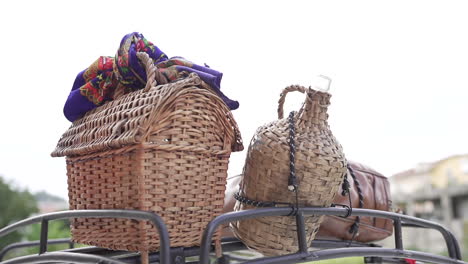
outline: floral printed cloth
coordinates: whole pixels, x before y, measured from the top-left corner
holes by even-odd
[[[239,108],[239,103],[228,98],[220,90],[220,85],[222,73],[205,66],[201,66],[193,63],[181,57],[176,57],[170,58],[151,42],[145,39],[142,34],[135,32],[124,36],[115,57],[102,56],[87,68],[78,74],[72,88],[64,107],[64,113],[67,119],[72,122],[81,117],[88,111],[101,105],[107,101],[113,100],[116,95],[131,92],[145,87],[147,79],[145,69],[137,57],[137,52],[144,52],[148,54],[155,64],[157,69],[166,78],[168,82],[174,81],[187,76],[192,72],[198,74],[201,79],[212,87],[223,100],[231,110]]]

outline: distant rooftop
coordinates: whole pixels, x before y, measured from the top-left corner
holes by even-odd
[[[426,162],[417,164],[416,167],[397,173],[391,176],[393,178],[398,179],[412,175],[419,174],[427,173],[435,167],[440,163],[446,160],[458,157],[467,156],[468,158],[468,154],[455,154],[457,155],[452,155],[442,159],[432,162]]]

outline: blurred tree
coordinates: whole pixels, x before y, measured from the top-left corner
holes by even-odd
[[[49,222],[48,233],[48,238],[50,239],[61,238],[69,238],[70,236],[70,224],[68,220],[54,220],[56,221],[51,221]],[[34,224],[30,227],[32,228],[27,232],[26,237],[28,241],[32,241],[39,240],[40,238],[41,225],[39,224]]]
[[[48,239],[65,238],[70,238],[70,224],[68,220],[56,220],[49,222],[48,231]],[[39,224],[34,224],[28,230],[26,236],[26,240],[31,241],[36,241],[40,239],[41,225]],[[53,251],[65,249],[69,248],[69,244],[60,244],[56,245],[50,245],[47,247],[47,251]],[[30,248],[27,252],[29,254],[34,254],[39,252],[39,247]]]
[[[38,212],[38,209],[33,195],[26,190],[16,190],[0,176],[0,229],[16,221],[18,221],[28,217],[32,214]],[[5,236],[0,239],[0,250],[7,245],[21,240],[22,236],[21,232],[14,232]]]

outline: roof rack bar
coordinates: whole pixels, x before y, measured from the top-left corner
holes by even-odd
[[[308,249],[306,233],[305,229],[306,229],[304,217],[303,213],[300,211],[299,210],[296,216],[297,232],[298,240],[299,252],[303,253],[307,253]]]
[[[417,260],[438,264],[466,264],[466,262],[442,256],[422,252],[406,250],[391,249],[385,248],[365,247],[363,248],[349,248],[327,249],[309,252],[305,257],[303,253],[298,253],[274,257],[262,258],[245,262],[242,264],[281,264],[296,263],[299,261],[315,261],[360,256],[365,257],[371,256],[378,257],[409,258]]]
[[[458,243],[453,234],[440,224],[417,218],[395,213],[366,209],[353,209],[351,216],[368,216],[392,219],[395,223],[396,251],[391,251],[394,253],[403,251],[401,228],[402,223],[407,223],[434,229],[440,232],[445,239],[449,255],[453,260],[461,260],[461,255],[459,249]],[[228,213],[219,216],[212,220],[207,226],[203,234],[200,252],[200,264],[209,264],[209,254],[212,237],[215,231],[221,224],[258,217],[275,216],[285,216],[291,214],[291,208],[287,207],[274,207],[270,208],[260,208]],[[296,212],[306,215],[328,215],[345,216],[349,211],[344,208],[318,207],[300,207]],[[281,256],[285,258],[280,260],[285,262],[289,259],[297,259],[297,257],[304,257],[299,253]],[[298,224],[297,231],[302,230]],[[276,263],[274,262],[263,262],[266,263]]]
[[[218,227],[222,224],[245,219],[257,217],[276,216],[283,216],[287,215],[292,212],[290,207],[278,207],[274,208],[262,208],[252,209],[235,212],[231,212],[220,215],[213,219],[206,227],[203,233],[202,237],[202,241],[200,247],[200,264],[209,264],[209,255],[211,243],[213,235]]]
[[[71,210],[69,211],[62,211],[40,215],[26,219],[0,229],[0,237],[4,236],[22,227],[32,224],[40,222],[54,220],[72,218],[97,218],[101,217],[114,218],[121,218],[141,220],[147,220],[151,221],[158,231],[160,242],[160,256],[162,264],[170,264],[170,243],[168,230],[161,217],[155,213],[135,210]],[[47,241],[41,237],[41,239],[47,246]],[[44,247],[44,244],[40,244]],[[42,230],[41,235],[42,237]]]
[[[1,263],[4,264],[13,264],[36,263],[54,263],[58,262],[79,263],[89,263],[112,264],[125,264],[125,262],[105,257],[87,254],[78,253],[62,252],[49,252],[39,255],[32,255],[20,257],[18,257]]]
[[[397,219],[393,221],[394,223],[394,232],[395,244],[395,248],[401,250],[405,248],[403,248],[402,233],[402,227],[401,220],[399,219]]]
[[[310,247],[315,248],[325,249],[329,248],[346,247],[381,247],[383,246],[373,243],[366,243],[354,241],[345,240],[327,239],[323,239],[317,238],[311,241]]]
[[[45,219],[44,218],[41,222],[40,244],[39,249],[39,254],[42,254],[46,252],[47,250],[48,231],[48,223],[49,221]]]
[[[384,218],[391,219],[395,221],[399,220],[403,223],[413,224],[419,226],[437,230],[441,233],[445,240],[449,256],[449,257],[461,260],[461,256],[459,247],[458,243],[456,239],[450,231],[440,224],[410,216],[405,215],[391,212],[367,209],[356,208],[352,210],[352,216],[366,216]],[[343,208],[326,208],[304,207],[302,209],[305,215],[311,215],[315,214],[326,215],[346,215],[341,212],[346,212],[347,210]]]
[[[0,250],[0,262],[1,262],[7,253],[12,250],[19,248],[32,247],[40,245],[40,241],[28,241],[26,242],[21,242],[9,244],[9,245]],[[60,239],[52,239],[48,240],[47,244],[49,245],[56,244],[68,244],[70,249],[74,247],[74,242],[72,241],[68,238],[64,238]]]

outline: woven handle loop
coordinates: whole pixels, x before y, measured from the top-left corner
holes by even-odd
[[[306,89],[308,94],[312,93],[312,90],[310,88],[306,88],[302,86],[296,85],[290,85],[284,89],[280,95],[280,98],[278,102],[278,119],[282,119],[284,116],[283,107],[287,93],[297,91],[302,93],[306,93]],[[310,96],[306,96],[306,101],[311,101],[311,100]]]
[[[138,52],[137,56],[145,67],[145,69],[147,76],[147,82],[143,92],[148,92],[152,88],[159,84],[166,84],[169,82],[166,78],[162,73],[158,71],[152,60],[147,53],[142,52]],[[231,113],[228,108],[225,115],[221,118],[222,122],[232,129],[234,133],[234,136],[231,148],[232,148],[232,151],[239,151],[243,150],[243,144],[241,136],[240,131]],[[201,80],[197,74],[191,73],[187,78],[182,81],[185,85],[182,86],[186,87],[191,85],[196,86],[201,86],[212,93],[210,96],[220,99],[209,85],[205,83]],[[161,95],[161,100],[167,96]]]
[[[159,84],[164,84],[168,83],[168,81],[164,75],[161,72],[157,71],[157,67],[155,66],[153,61],[146,52],[138,52],[136,55],[141,62],[145,68],[147,79],[146,85],[144,89],[143,88],[144,92],[148,92],[152,87],[154,87]]]

